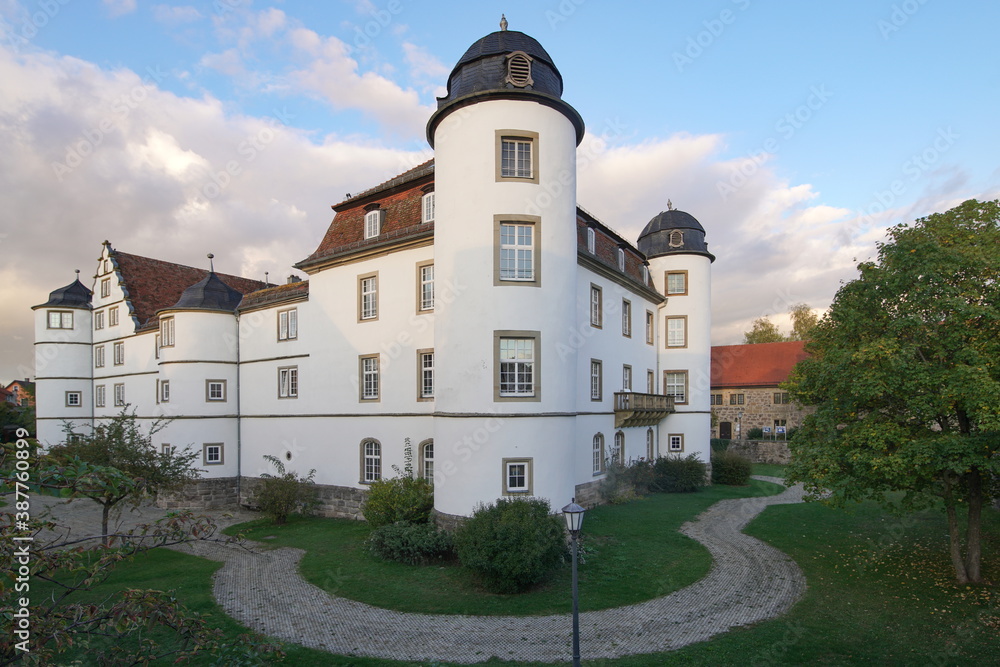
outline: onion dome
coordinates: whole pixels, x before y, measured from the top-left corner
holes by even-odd
[[[91,309],[91,298],[92,292],[80,282],[78,277],[73,283],[50,292],[49,301],[36,307],[84,308],[82,309]]]
[[[235,312],[243,298],[243,294],[224,283],[213,271],[208,274],[204,279],[184,290],[178,302],[166,310],[207,310],[214,311]]]
[[[564,114],[575,125],[578,143],[583,139],[584,123],[577,111],[561,99],[563,88],[562,77],[549,55],[537,40],[522,32],[506,30],[506,20],[502,20],[500,31],[489,34],[472,44],[458,62],[449,76],[447,95],[438,99],[438,109],[429,120],[427,127],[427,138],[433,148],[434,130],[444,117],[459,108],[490,99],[526,99],[550,106]]]
[[[688,213],[668,207],[668,210],[661,212],[648,223],[639,236],[637,244],[638,248],[648,259],[675,254],[694,254],[706,256],[713,262],[716,258],[709,252],[705,238],[706,232],[698,220]]]

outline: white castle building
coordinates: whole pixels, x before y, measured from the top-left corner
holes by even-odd
[[[201,502],[234,501],[252,478],[269,469],[262,456],[272,454],[300,473],[316,468],[326,514],[355,516],[366,485],[412,459],[415,472],[434,481],[436,511],[443,515],[468,516],[477,503],[515,494],[545,497],[557,508],[574,498],[592,503],[608,461],[693,453],[708,463],[710,427],[710,266],[704,230],[693,216],[669,207],[651,220],[633,245],[577,205],[576,149],[584,134],[583,119],[562,97],[562,77],[539,42],[520,32],[500,30],[475,42],[455,67],[426,129],[435,159],[341,202],[317,250],[295,266],[310,278],[277,286],[120,252],[104,242],[91,290],[78,280],[52,293],[48,302],[35,307],[38,434],[44,445],[64,440],[64,422],[81,434],[130,405],[142,419],[174,418],[156,437],[158,446],[198,449],[206,481],[197,491]]]

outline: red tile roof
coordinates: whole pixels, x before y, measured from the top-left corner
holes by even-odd
[[[776,386],[787,379],[794,365],[809,355],[804,351],[805,341],[790,341],[785,342],[744,345],[714,346],[711,351],[711,388],[738,387],[757,387]]]
[[[155,315],[158,310],[172,306],[179,300],[184,290],[205,278],[210,271],[122,252],[111,249],[110,256],[121,274],[126,297],[138,322],[138,327],[142,328],[157,321]],[[245,294],[267,287],[264,282],[226,274],[216,273],[218,277],[233,289]]]
[[[278,303],[308,296],[309,292],[309,283],[306,279],[295,282],[267,288],[248,295],[244,298],[239,307],[240,310]]]

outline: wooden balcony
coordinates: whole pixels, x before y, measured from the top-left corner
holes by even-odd
[[[668,415],[674,412],[674,397],[666,395],[628,392],[616,392],[614,396],[615,428],[656,425]]]

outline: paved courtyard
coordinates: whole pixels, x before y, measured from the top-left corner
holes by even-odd
[[[304,552],[290,547],[257,552],[213,543],[197,543],[183,549],[224,563],[215,576],[213,593],[226,612],[245,625],[272,637],[335,653],[413,661],[481,662],[495,656],[509,661],[565,661],[571,653],[571,616],[565,615],[530,617],[427,615],[391,611],[334,596],[306,582],[298,573],[298,564]],[[720,501],[680,529],[705,546],[714,557],[710,574],[687,588],[637,605],[580,614],[581,654],[587,660],[670,650],[704,640],[738,626],[756,623],[785,613],[805,591],[805,579],[799,567],[783,553],[741,532],[749,521],[770,505],[802,502],[802,487],[793,487],[775,496]],[[51,507],[54,516],[81,527],[89,511],[99,527],[99,510],[94,504],[81,502]],[[163,511],[149,506],[136,513],[123,514],[123,527],[149,520]],[[255,517],[249,512],[238,512],[220,518],[219,523],[225,526]],[[770,481],[781,482],[776,478],[758,477]]]

